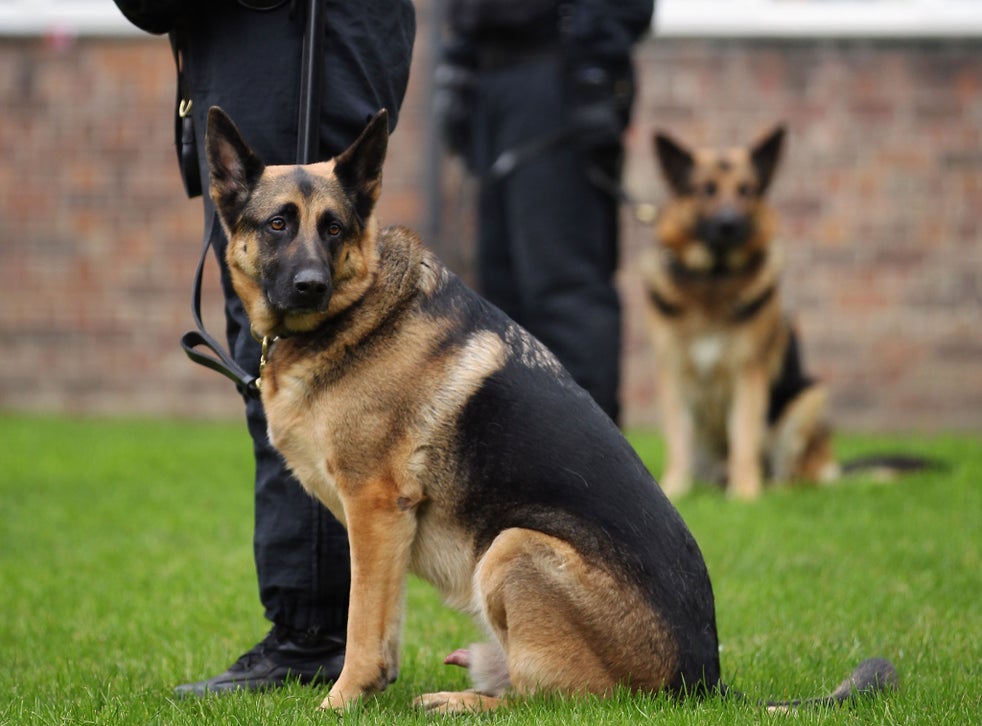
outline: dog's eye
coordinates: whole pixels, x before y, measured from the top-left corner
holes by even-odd
[[[278,216],[273,218],[268,222],[269,226],[273,231],[280,232],[285,230],[287,226],[286,220],[282,217]]]
[[[342,226],[336,222],[332,222],[327,226],[326,231],[328,235],[332,237],[336,237],[340,236],[343,230]]]
[[[707,181],[702,185],[701,190],[702,194],[707,197],[715,196],[717,192],[717,185],[715,181]]]
[[[741,197],[748,198],[754,196],[754,188],[752,184],[745,182],[738,185],[738,193]]]

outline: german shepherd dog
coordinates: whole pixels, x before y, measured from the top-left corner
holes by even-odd
[[[782,251],[774,240],[775,214],[765,198],[779,160],[785,130],[780,125],[750,148],[690,150],[661,132],[654,135],[655,156],[672,195],[656,219],[656,246],[645,253],[641,265],[648,296],[648,318],[658,366],[657,382],[667,449],[662,488],[672,498],[688,493],[694,478],[725,483],[728,493],[741,499],[759,496],[765,476],[780,482],[797,480],[830,481],[840,475],[831,448],[831,428],[826,417],[826,389],[802,372],[795,333],[782,308],[779,281],[783,262]]]
[[[321,707],[340,710],[383,688],[397,678],[404,592],[408,571],[432,582],[449,604],[472,614],[488,633],[489,642],[452,653],[446,662],[470,667],[474,690],[423,695],[417,705],[439,712],[491,709],[509,698],[540,691],[609,693],[619,684],[642,691],[707,692],[721,688],[713,594],[703,558],[690,532],[615,425],[538,341],[465,286],[405,227],[381,228],[375,214],[388,138],[387,113],[381,110],[349,148],[330,161],[303,166],[264,166],[220,108],[209,112],[206,145],[211,174],[210,191],[229,239],[226,262],[256,334],[270,341],[260,383],[271,439],[305,488],[327,506],[349,532],[352,576],[345,665]],[[832,700],[890,685],[895,674],[884,660],[863,665]]]

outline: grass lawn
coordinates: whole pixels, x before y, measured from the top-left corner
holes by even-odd
[[[326,690],[292,687],[269,695],[243,694],[186,701],[172,698],[173,685],[217,673],[265,634],[252,565],[250,456],[244,428],[234,424],[84,421],[0,415],[0,724],[336,724],[336,716],[315,711]],[[925,453],[951,463],[949,472],[912,475],[891,486],[858,479],[837,488],[776,491],[751,504],[730,503],[714,492],[696,493],[679,507],[703,549],[715,587],[724,679],[756,698],[822,694],[832,688],[864,657],[878,655],[892,659],[902,678],[901,691],[832,712],[815,711],[789,717],[768,715],[747,704],[716,699],[682,703],[619,692],[610,700],[538,698],[500,714],[456,718],[453,723],[512,724],[657,724],[811,723],[963,724],[982,723],[982,442],[977,435],[928,437],[840,437],[838,447],[846,456],[884,451]],[[463,671],[440,665],[444,654],[478,636],[468,621],[443,607],[428,584],[411,581],[400,681],[343,720],[353,724],[423,723],[428,720],[410,709],[411,698],[424,691],[466,687]],[[661,444],[653,434],[637,433],[631,438],[652,470],[660,470]]]

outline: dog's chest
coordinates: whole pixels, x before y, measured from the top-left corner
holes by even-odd
[[[688,358],[696,373],[702,377],[708,376],[720,363],[726,351],[728,342],[727,337],[721,333],[708,333],[694,337],[690,342],[688,348]]]
[[[711,321],[694,316],[682,325],[677,326],[674,345],[687,378],[698,380],[705,382],[711,379],[732,377],[746,361],[749,354],[746,337],[741,330],[715,324]]]
[[[287,384],[278,387],[275,395],[264,398],[270,441],[283,457],[287,465],[304,489],[321,500],[341,523],[346,525],[335,473],[338,469],[339,455],[335,440],[325,423],[330,420],[324,417],[323,405],[312,406],[304,404],[303,398]]]

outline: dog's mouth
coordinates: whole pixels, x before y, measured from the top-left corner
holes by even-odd
[[[697,224],[697,235],[717,259],[726,257],[734,250],[744,246],[749,242],[753,234],[753,222],[749,216],[736,213],[722,213],[717,215],[702,217]]]
[[[755,273],[766,257],[766,252],[750,244],[750,235],[743,241],[735,241],[729,244],[721,243],[712,243],[700,237],[693,243],[688,244],[676,251],[665,250],[666,263],[674,278],[679,282],[694,281],[702,281],[708,279],[718,280]]]
[[[284,303],[269,297],[267,299],[270,306],[275,312],[281,316],[296,316],[322,314],[328,310],[330,301],[330,297],[326,296],[323,301],[316,304],[302,304],[296,301]]]
[[[268,300],[271,314],[272,329],[271,334],[281,336],[287,336],[293,334],[310,332],[317,328],[324,322],[327,312],[328,306],[327,302],[322,306],[315,308],[285,307],[278,306]]]

